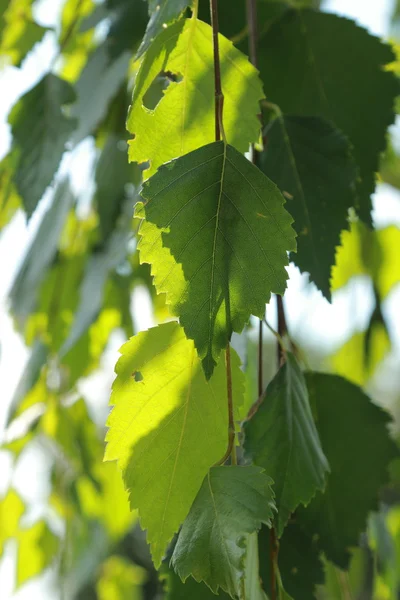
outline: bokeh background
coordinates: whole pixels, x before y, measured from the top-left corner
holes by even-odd
[[[93,304],[99,303],[101,316],[89,330],[91,366],[82,372],[71,361],[68,365],[79,373],[72,387],[65,389],[62,373],[43,353],[41,343],[30,343],[42,325],[40,309],[21,334],[21,316],[31,311],[27,297],[38,276],[32,269],[31,256],[45,269],[44,245],[51,242],[52,225],[46,225],[46,218],[66,180],[75,205],[63,228],[67,255],[79,257],[79,244],[90,246],[90,235],[96,235],[96,206],[99,186],[107,194],[105,179],[120,176],[102,163],[101,131],[94,136],[83,133],[78,144],[65,153],[53,184],[46,192],[29,222],[19,208],[0,234],[0,461],[0,550],[4,542],[0,566],[0,600],[95,598],[94,589],[100,599],[157,598],[157,576],[152,570],[143,534],[130,510],[117,467],[101,462],[109,395],[118,349],[130,332],[143,330],[168,317],[162,299],[153,296],[148,271],[137,268],[134,234],[123,232],[106,256],[94,256],[79,294],[88,294]],[[372,234],[356,223],[343,235],[333,275],[333,299],[330,305],[293,265],[289,266],[290,282],[284,298],[289,332],[310,367],[340,373],[361,386],[393,415],[392,434],[398,439],[400,432],[400,116],[388,134],[389,151],[382,158],[382,167],[373,201],[373,220],[377,231]],[[39,0],[33,3],[33,21],[48,29],[17,69],[3,56],[0,71],[0,160],[7,155],[12,141],[8,115],[17,100],[31,88],[51,69],[74,81],[88,47],[101,46],[114,22],[99,1],[92,35],[71,51],[67,65],[60,60],[59,51],[63,2],[59,0]],[[400,590],[400,512],[395,489],[381,511],[371,517],[368,544],[377,550],[374,598],[381,600],[396,598],[394,590]],[[400,5],[398,0],[327,0],[321,5],[324,10],[353,18],[372,33],[398,45],[400,41]],[[360,556],[355,554],[353,570],[344,580],[350,595],[344,595],[340,572],[332,571],[330,592],[321,590],[321,598],[357,598]],[[235,335],[233,343],[247,365],[256,351],[256,327],[241,335]],[[265,375],[273,375],[275,362],[274,337],[265,328]],[[15,540],[5,534],[12,520],[23,514],[21,527],[27,532]],[[124,200],[133,205],[138,174],[133,174],[123,190]],[[108,84],[100,73],[92,88],[93,104]],[[124,294],[126,315],[121,318],[111,298],[118,293]],[[67,300],[62,318],[65,326],[70,328],[73,314]],[[275,302],[267,306],[267,320],[276,327]],[[255,393],[255,373],[248,371],[248,394]],[[25,564],[29,552],[37,558],[33,569]],[[125,51],[118,60],[126,60],[125,71],[131,56]],[[61,396],[64,414],[62,421],[58,401]],[[123,129],[124,111],[117,116]],[[109,114],[116,109],[110,97]],[[16,580],[24,582],[14,592]],[[124,142],[116,152],[125,153]],[[93,318],[84,312],[82,320]]]

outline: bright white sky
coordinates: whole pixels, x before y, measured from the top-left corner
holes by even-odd
[[[370,286],[362,280],[357,281],[348,288],[335,294],[333,302],[330,306],[314,288],[304,293],[305,278],[301,276],[296,268],[290,267],[291,278],[286,296],[290,329],[294,334],[303,335],[311,342],[328,340],[332,348],[337,346],[355,330],[364,328],[370,313],[372,302]],[[27,352],[19,336],[15,334],[6,309],[6,297],[14,276],[48,202],[49,196],[43,202],[27,227],[23,213],[18,214],[10,225],[0,235],[0,380],[1,384],[0,413],[0,439],[6,410],[27,357]],[[17,98],[29,89],[48,71],[56,52],[55,34],[49,33],[28,57],[20,69],[6,68],[0,75],[0,158],[6,154],[10,141],[7,114]],[[373,33],[384,37],[388,32],[393,0],[325,0],[326,9],[355,19]],[[54,600],[59,594],[54,589],[49,596],[50,575],[30,583],[16,594],[12,596],[12,582],[15,563],[12,550],[0,564],[0,587],[2,600],[43,600],[50,597]],[[394,223],[400,227],[400,193],[383,184],[378,190],[374,202],[374,218],[378,228]],[[87,172],[92,159],[92,144],[87,140],[70,156],[63,160],[62,170],[72,172],[72,184],[77,193],[87,185]],[[400,357],[400,323],[394,307],[400,306],[400,289],[392,293],[385,306],[385,312],[393,328],[395,348],[391,361],[398,361]],[[60,0],[40,0],[36,7],[36,18],[44,25],[53,26],[59,14]],[[85,386],[85,395],[91,397],[91,389],[107,388],[112,378],[113,364],[116,358],[116,348],[114,344],[105,362],[107,372],[95,376],[91,383]],[[30,490],[29,496],[37,498],[46,494],[46,490],[38,488],[37,481],[44,466],[33,453],[31,477],[26,481],[26,469],[22,488]],[[147,313],[141,323],[143,329],[152,323],[147,307],[137,296],[133,302]],[[0,456],[0,471],[4,471],[8,460]],[[269,319],[274,322],[274,308],[269,309]],[[357,315],[353,315],[354,302],[357,306]]]

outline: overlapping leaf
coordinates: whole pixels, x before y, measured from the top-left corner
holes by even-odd
[[[136,215],[142,218],[139,247],[141,262],[150,262],[157,292],[165,292],[173,312],[178,315],[188,337],[194,340],[207,377],[211,376],[221,350],[225,347],[233,331],[240,332],[252,313],[261,317],[272,292],[283,294],[286,284],[287,251],[295,249],[295,233],[291,226],[292,219],[283,207],[284,199],[274,184],[234,148],[221,142],[215,142],[199,149],[161,168],[158,173],[144,184],[142,194],[146,203],[138,205]]]
[[[65,149],[65,145],[76,125],[75,119],[67,117],[63,109],[65,105],[71,104],[75,99],[75,94],[73,89],[67,82],[52,74],[48,74],[32,89],[24,95],[12,109],[9,119],[12,128],[13,140],[11,151],[14,164],[14,180],[17,189],[22,198],[28,217],[31,216],[46,189],[51,183],[56,172]]]
[[[270,525],[274,509],[273,494],[271,487],[272,480],[258,467],[248,467],[233,466],[212,468],[207,475],[183,525],[172,558],[172,565],[184,582],[191,575],[198,581],[204,581],[216,594],[220,587],[234,597],[238,595],[244,580],[245,537],[260,529],[262,523]]]
[[[354,149],[354,156],[359,170],[360,180],[357,186],[361,217],[370,224],[370,196],[375,186],[375,174],[378,169],[380,153],[384,150],[386,143],[385,137],[387,128],[394,120],[393,102],[400,89],[393,73],[384,70],[384,66],[395,59],[389,46],[369,34],[350,20],[334,15],[308,10],[290,8],[283,14],[282,18],[272,24],[261,38],[259,45],[259,67],[268,99],[279,105],[284,114],[322,117],[332,122],[347,136]]]
[[[150,177],[160,165],[213,141],[215,137],[214,79],[212,33],[211,27],[196,18],[181,20],[169,27],[158,36],[146,53],[136,80],[131,108],[128,117],[127,128],[135,137],[130,143],[129,159],[140,163],[150,161],[150,166],[144,175]],[[241,152],[247,151],[250,143],[258,140],[260,125],[257,115],[259,111],[259,102],[263,95],[262,87],[256,70],[242,54],[225,37],[219,36],[222,88],[224,95],[224,125],[227,141]],[[172,80],[155,109],[151,110],[144,105],[144,96],[160,72],[172,74],[177,81]]]
[[[357,545],[360,533],[365,530],[368,513],[377,508],[380,487],[388,480],[387,468],[390,460],[399,455],[395,443],[390,438],[387,427],[391,419],[382,409],[373,404],[365,393],[357,386],[338,376],[319,373],[309,373],[306,377],[307,384],[322,446],[330,464],[331,470],[324,494],[318,493],[307,508],[298,510],[298,520],[313,535],[317,535],[319,545],[328,558],[344,569],[348,566],[350,547]]]
[[[246,450],[256,464],[264,468],[274,481],[274,488],[278,513],[276,518],[277,532],[280,537],[291,514],[300,503],[307,505],[317,490],[324,489],[326,475],[329,470],[328,462],[322,450],[318,434],[313,419],[309,403],[307,387],[301,370],[294,355],[287,353],[287,360],[267,388],[264,399],[257,412],[245,427],[246,438],[245,443]]]
[[[186,516],[209,468],[224,455],[228,442],[228,422],[226,380],[224,360],[219,364],[211,380],[207,384],[193,344],[175,321],[149,330],[134,337],[121,348],[122,356],[116,366],[117,377],[114,383],[111,404],[115,405],[108,420],[106,460],[118,460],[130,498],[132,508],[138,508],[142,526],[148,530],[148,537],[155,565],[159,566],[168,543]],[[233,353],[232,371],[235,407],[242,403],[242,377],[237,358]]]
[[[193,0],[149,0],[149,9],[150,19],[147,26],[145,34],[137,54],[137,58],[141,57],[154,39],[162,30],[165,25],[170,23],[178,18],[187,7],[193,4]]]
[[[340,244],[340,232],[347,227],[348,208],[356,205],[356,167],[351,157],[348,141],[338,130],[322,119],[310,117],[295,117],[279,115],[265,130],[265,147],[260,159],[261,167],[265,174],[272,179],[285,194],[288,209],[294,218],[294,226],[298,234],[298,250],[293,259],[301,271],[310,273],[311,278],[326,298],[330,299],[330,284],[331,268],[335,261],[335,248]]]
[[[289,523],[279,541],[278,565],[283,585],[287,591],[296,600],[309,600],[314,597],[317,585],[324,583],[324,570],[317,542],[295,523]],[[268,559],[270,552],[270,532],[267,527],[263,526],[259,534],[260,560],[260,576],[262,580],[264,589],[268,592],[271,586],[270,571],[270,563]]]

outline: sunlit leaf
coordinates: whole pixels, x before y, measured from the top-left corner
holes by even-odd
[[[18,525],[21,517],[25,509],[25,505],[17,493],[13,489],[9,489],[6,495],[0,501],[0,556],[2,555],[5,542],[12,537],[15,536],[18,530]]]
[[[191,574],[197,582],[204,581],[216,594],[220,587],[234,597],[238,594],[244,578],[245,537],[260,529],[262,522],[270,526],[274,508],[273,493],[271,488],[272,480],[264,474],[262,469],[251,467],[233,466],[229,467],[214,467],[209,471],[182,527],[172,558],[172,565],[184,582]]]
[[[20,530],[18,534],[17,571],[17,586],[20,586],[30,579],[38,575],[54,562],[60,543],[59,538],[54,534],[45,521],[41,520],[29,528],[24,528]]]
[[[194,18],[181,20],[169,27],[157,37],[145,55],[136,79],[132,103],[127,122],[127,128],[135,137],[130,143],[129,159],[140,163],[150,161],[150,166],[143,175],[150,178],[161,164],[187,153],[215,140],[215,124],[212,31],[209,25]],[[260,123],[257,117],[259,110],[259,102],[263,96],[262,86],[256,70],[242,54],[225,38],[220,36],[221,77],[224,96],[224,127],[228,143],[242,152],[247,151],[250,143],[259,139]],[[145,103],[145,96],[154,80],[161,71],[171,73],[172,80],[155,109],[148,109]]]
[[[150,262],[157,292],[165,292],[173,313],[178,315],[188,337],[194,340],[207,377],[211,376],[221,350],[225,347],[233,331],[241,332],[251,314],[262,317],[271,292],[283,294],[286,286],[287,251],[295,249],[295,235],[291,225],[292,219],[283,207],[284,199],[274,184],[233,147],[220,142],[215,142],[163,166],[158,173],[144,184],[142,192],[145,202],[137,205],[136,216],[143,218],[139,233],[141,237],[139,244],[141,262]]]
[[[105,561],[101,568],[101,575],[97,582],[96,587],[98,596],[98,600],[128,600],[142,600],[143,596],[141,587],[146,579],[146,571],[124,558],[119,556],[112,556]]]
[[[0,57],[7,57],[6,61],[18,67],[35,44],[41,40],[48,29],[35,23],[32,16],[32,0],[10,0],[4,13],[0,15],[1,25]]]
[[[136,335],[121,348],[122,355],[116,366],[116,377],[110,402],[114,407],[107,422],[109,428],[105,460],[118,460],[130,498],[131,508],[138,508],[142,526],[146,529],[155,565],[159,566],[168,543],[186,516],[209,468],[223,456],[228,444],[228,416],[225,365],[222,360],[215,371],[213,378],[207,383],[193,344],[176,322],[171,322]],[[239,406],[242,400],[242,377],[237,357],[232,354],[234,405]]]

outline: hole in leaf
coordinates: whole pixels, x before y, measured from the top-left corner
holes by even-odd
[[[165,91],[172,82],[176,83],[180,83],[183,79],[181,75],[177,75],[170,72],[162,72],[155,78],[143,96],[142,101],[143,106],[149,110],[154,110],[163,97]]]

